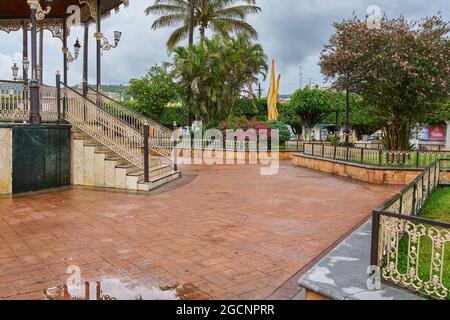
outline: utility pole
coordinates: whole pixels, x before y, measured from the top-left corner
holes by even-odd
[[[261,99],[262,97],[262,87],[260,82],[258,85],[258,98]]]
[[[345,115],[344,133],[345,135],[345,144],[348,145],[350,144],[350,123],[349,119],[350,105],[350,95],[348,87],[346,90],[346,96]]]
[[[301,66],[299,66],[299,89],[302,89],[303,87],[303,67]]]

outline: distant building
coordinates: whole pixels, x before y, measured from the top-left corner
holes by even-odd
[[[118,92],[111,92],[103,91],[102,93],[108,97],[116,101],[124,102],[122,101],[124,101],[122,93]]]
[[[418,136],[418,144],[420,149],[427,150],[443,150],[445,149],[450,150],[450,121],[447,126],[443,125],[421,125],[419,129]]]

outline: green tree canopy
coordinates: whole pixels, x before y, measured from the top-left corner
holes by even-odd
[[[445,124],[446,121],[450,121],[450,100],[444,103],[438,108],[434,111],[427,115],[427,116],[424,122],[431,125],[440,125]]]
[[[132,96],[136,100],[131,105],[138,111],[147,116],[158,121],[160,120],[168,103],[172,101],[176,101],[180,99],[180,88],[178,84],[174,82],[171,76],[163,66],[156,65],[151,67],[147,74],[141,79],[134,79],[130,81],[130,85],[126,92]]]
[[[310,130],[318,123],[324,120],[329,115],[339,109],[339,107],[342,103],[341,95],[338,93],[330,90],[318,88],[307,88],[298,90],[292,95],[291,102],[291,112],[297,114],[303,126],[303,135],[304,139],[308,139]]]
[[[322,51],[321,62],[322,73],[340,89],[348,89],[361,95],[367,103],[374,107],[375,116],[383,121],[386,132],[385,141],[389,149],[407,149],[411,132],[415,124],[423,120],[428,113],[434,110],[449,97],[450,81],[450,43],[448,35],[450,24],[440,17],[435,16],[416,21],[408,21],[402,17],[395,19],[382,18],[381,28],[371,28],[366,22],[355,17],[334,25],[336,32]]]
[[[267,59],[261,46],[254,43],[245,35],[239,35],[235,40],[216,36],[210,40],[206,39],[204,45],[197,45],[186,48],[180,47],[173,51],[173,61],[171,67],[172,74],[182,87],[184,104],[197,119],[203,121],[206,127],[215,126],[229,116],[242,95],[248,95],[252,93],[251,89],[258,80],[258,76],[267,74]]]
[[[350,107],[349,120],[351,127],[357,130],[359,134],[364,135],[368,135],[372,134],[377,131],[383,129],[382,119],[378,118],[373,106],[369,105],[362,97],[356,94],[350,94]],[[345,94],[341,94],[340,98],[341,102],[337,105],[341,108],[336,110],[339,116],[338,119],[338,125],[342,127],[344,126],[345,118],[345,113],[344,104]],[[325,122],[330,123],[336,123],[336,114],[332,113],[326,118]]]
[[[260,12],[261,8],[255,5],[256,0],[194,0],[193,3],[195,7],[194,14],[194,27],[199,29],[201,39],[204,40],[206,31],[209,29],[216,34],[229,38],[231,34],[237,35],[243,33],[251,37],[256,38],[257,34],[256,30],[249,24],[245,21],[248,14],[255,14]],[[172,50],[182,40],[188,37],[190,24],[192,0],[155,0],[154,4],[145,10],[146,15],[153,14],[159,15],[159,18],[152,24],[152,29],[175,27],[177,28],[171,35],[167,42],[167,47]]]

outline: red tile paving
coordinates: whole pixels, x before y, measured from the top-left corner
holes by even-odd
[[[258,166],[201,166],[184,168],[184,179],[174,186],[164,188],[153,194],[139,194],[77,188],[14,198],[0,198],[0,298],[17,299],[35,299],[43,296],[42,290],[64,284],[68,276],[66,272],[69,265],[79,265],[84,280],[97,281],[105,277],[132,280],[148,287],[172,287],[183,284],[187,289],[186,299],[265,299],[301,269],[370,214],[372,210],[395,192],[398,188],[364,184],[299,168],[284,162],[277,176],[260,176]]]

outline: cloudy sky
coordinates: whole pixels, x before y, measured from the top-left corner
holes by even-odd
[[[450,9],[448,0],[319,0],[256,0],[263,13],[249,18],[249,22],[254,25],[259,33],[259,39],[270,59],[275,58],[277,62],[277,69],[282,75],[281,94],[289,94],[299,87],[299,66],[303,67],[303,85],[310,81],[321,84],[323,80],[318,63],[320,51],[333,32],[332,23],[350,17],[353,12],[360,17],[366,16],[368,7],[372,5],[378,6],[382,12],[390,17],[397,17],[403,15],[411,19],[431,15],[441,11],[447,21],[450,17]],[[169,60],[165,44],[171,30],[151,30],[150,26],[156,17],[143,15],[144,9],[154,1],[151,0],[130,0],[130,6],[105,20],[103,30],[106,37],[112,39],[114,30],[119,30],[124,33],[119,47],[103,54],[103,84],[127,84],[130,78],[141,77],[151,65]],[[22,39],[21,32],[11,33],[0,32],[0,79],[11,79],[11,65],[13,61],[21,62],[21,47]],[[45,83],[53,84],[55,71],[62,69],[61,42],[45,34]],[[82,64],[80,59],[70,65],[69,80],[72,85],[81,81]],[[95,83],[95,41],[92,35],[90,42],[90,82]],[[82,39],[82,30],[73,30],[69,41],[70,47],[78,37]],[[95,31],[91,26],[91,35]]]

